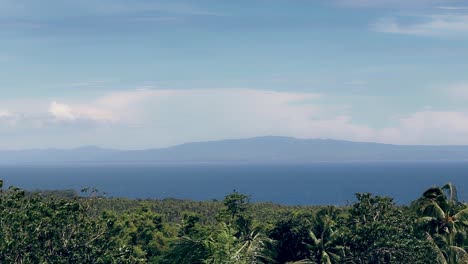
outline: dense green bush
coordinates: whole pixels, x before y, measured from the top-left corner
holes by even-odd
[[[1,190],[0,203],[0,263],[132,263],[130,249],[117,242],[108,225],[103,219],[90,217],[87,213],[87,208],[92,204],[92,198],[86,199],[56,199],[52,197],[46,199],[37,195],[27,196],[25,191],[12,187],[5,191]]]

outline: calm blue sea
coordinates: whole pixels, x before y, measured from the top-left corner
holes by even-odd
[[[433,163],[419,162],[417,163],[321,163],[310,165],[141,165],[26,165],[0,166],[0,177],[9,185],[14,185],[28,190],[41,189],[74,189],[79,190],[84,187],[95,187],[113,197],[148,198],[174,198],[202,200],[221,199],[227,194],[234,190],[251,195],[253,201],[269,201],[284,204],[302,205],[307,204],[316,205],[331,204],[342,205],[354,201],[354,192],[371,192],[375,194],[393,196],[398,204],[406,204],[415,199],[427,188],[434,185],[441,185],[450,181],[458,187],[460,200],[468,201],[468,163],[456,162],[441,162]]]

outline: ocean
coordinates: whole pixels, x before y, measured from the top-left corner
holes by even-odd
[[[344,205],[352,203],[356,192],[368,192],[378,195],[393,197],[398,204],[408,204],[419,196],[429,187],[451,182],[457,186],[460,200],[468,201],[468,162],[416,162],[406,163],[396,162],[374,163],[320,163],[305,165],[167,165],[141,164],[52,164],[0,165],[0,177],[7,186],[12,185],[28,190],[43,190],[72,189],[79,190],[85,187],[94,187],[110,197],[147,198],[170,198],[204,200],[221,199],[233,190],[250,195],[252,201],[266,201],[290,205]]]

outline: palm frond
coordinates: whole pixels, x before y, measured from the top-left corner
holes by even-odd
[[[309,259],[305,259],[303,260],[296,261],[290,262],[285,263],[287,264],[315,264],[317,263]]]
[[[310,230],[309,232],[309,236],[312,240],[314,244],[314,246],[316,246],[320,244],[321,242],[321,240],[317,238],[313,231]]]
[[[446,184],[442,187],[442,190],[446,191],[448,195],[447,194],[448,198],[451,202],[458,203],[458,199],[457,190],[455,186],[450,182]]]
[[[456,220],[460,220],[467,219],[468,217],[468,208],[466,208],[458,212],[454,215],[453,216]]]
[[[446,213],[445,212],[442,208],[440,204],[433,200],[427,200],[423,203],[422,203],[418,210],[422,215],[428,216],[435,217],[439,219],[442,219],[446,217]]]
[[[332,264],[331,259],[327,252],[323,251],[322,252],[321,259],[320,263],[321,262],[320,264]]]
[[[435,263],[442,264],[448,264],[446,259],[445,256],[442,251],[439,247],[435,242],[432,236],[428,233],[426,233],[426,238],[430,243],[437,255],[436,261],[438,261]]]

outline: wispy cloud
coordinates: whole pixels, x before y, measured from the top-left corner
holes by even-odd
[[[191,2],[171,1],[160,0],[152,1],[145,1],[137,0],[133,1],[113,0],[106,0],[97,2],[95,1],[85,1],[81,4],[87,7],[87,9],[99,14],[123,14],[147,12],[160,12],[170,14],[197,15],[205,15],[214,16],[220,14],[215,12],[206,10],[195,5]]]
[[[394,14],[382,18],[376,22],[371,23],[371,29],[378,32],[387,33],[408,35],[431,36],[453,36],[464,37],[468,32],[468,14],[465,12],[468,8],[466,1],[454,0],[353,0],[336,0],[335,3],[342,7],[365,8],[371,8],[390,9]]]
[[[179,24],[196,18],[210,16],[210,17],[223,16],[219,12],[213,11],[199,5],[192,1],[166,0],[156,0],[152,1],[140,0],[126,1],[128,0],[102,0],[98,1],[90,0],[71,1],[65,0],[48,0],[46,5],[40,1],[30,0],[0,0],[0,29],[12,30],[13,33],[18,30],[37,31],[45,31],[50,30],[54,32],[62,32],[64,33],[76,31],[80,33],[102,31],[108,33],[117,28],[121,31],[123,29],[131,30],[137,28],[141,31],[141,26],[160,24]]]
[[[102,0],[98,1],[90,0],[73,1],[49,0],[46,5],[40,2],[32,0],[0,0],[0,18],[24,18],[33,19],[44,18],[64,18],[102,16],[126,16],[130,15],[135,16],[154,13],[166,15],[170,14],[175,15],[219,15],[218,13],[204,9],[189,1],[180,1],[156,0],[152,1],[138,0],[129,1],[125,0]]]
[[[52,86],[69,89],[90,90],[92,89],[95,90],[100,90],[104,89],[109,88],[115,89],[119,85],[120,81],[119,79],[109,79],[104,78],[102,79],[98,79],[81,81],[71,82],[58,83]]]
[[[447,5],[460,3],[460,0],[335,0],[335,3],[341,6],[347,7],[366,8],[412,8],[425,9],[435,7],[442,5]]]
[[[450,15],[435,15],[414,17],[410,20],[419,20],[405,23],[401,22],[396,18],[385,18],[372,25],[372,29],[379,32],[387,33],[411,35],[432,36],[449,36],[468,37],[468,15],[463,15],[454,14]]]
[[[436,8],[439,8],[437,9],[448,10],[468,10],[468,7],[460,6],[440,6]]]
[[[468,100],[468,82],[461,82],[449,86],[447,87],[443,87],[439,89],[440,94],[444,95],[448,95],[451,99],[458,100]]]

